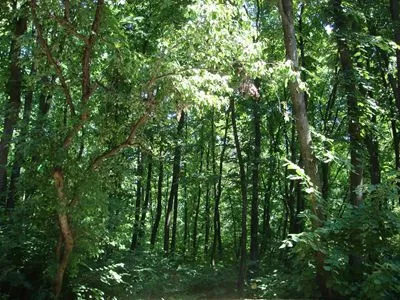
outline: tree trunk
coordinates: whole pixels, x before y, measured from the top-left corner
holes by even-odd
[[[218,246],[218,255],[221,256],[222,254],[221,228],[219,206],[222,193],[222,181],[223,163],[226,149],[227,145],[227,137],[229,117],[229,110],[226,114],[225,131],[224,133],[222,149],[220,154],[218,174],[218,180],[216,188],[216,193],[214,211],[214,232],[212,248],[211,257],[211,264],[215,267],[216,250]]]
[[[299,85],[300,79],[298,57],[292,5],[292,0],[278,0],[278,5],[281,18],[284,35],[284,39],[286,51],[286,58],[291,61],[292,69],[297,75],[297,79],[289,81],[288,85],[291,95],[298,136],[299,137],[301,157],[304,164],[305,173],[309,177],[313,187],[317,191],[310,194],[311,209],[317,218],[315,221],[313,218],[313,228],[322,227],[325,217],[322,207],[318,202],[316,193],[321,190],[321,185],[317,166],[318,166],[316,158],[312,150],[312,140],[306,110],[306,105],[304,97],[304,93]],[[324,268],[325,255],[321,252],[317,251],[314,255],[316,262],[316,279],[323,298],[328,299],[332,298],[330,289],[327,284],[328,275]]]
[[[140,217],[142,198],[142,192],[143,188],[142,186],[143,166],[144,162],[143,155],[140,150],[138,153],[137,166],[137,172],[136,193],[135,210],[134,219],[134,223],[131,244],[130,249],[132,250],[136,250],[138,246],[139,242],[138,235],[139,237],[140,223]]]
[[[148,162],[147,169],[147,176],[146,180],[145,197],[144,202],[142,208],[140,223],[139,236],[139,241],[142,241],[145,233],[145,228],[146,218],[149,208],[149,204],[151,201],[151,190],[152,170],[153,164],[151,155],[147,155]]]
[[[254,146],[252,158],[252,189],[251,212],[251,227],[250,231],[251,235],[250,240],[250,259],[252,263],[256,265],[259,258],[259,247],[258,232],[259,220],[258,216],[259,194],[259,172],[261,156],[261,113],[260,111],[261,107],[258,98],[253,98],[253,105],[252,109],[253,115],[254,142]]]
[[[238,279],[237,283],[237,287],[240,294],[243,295],[244,291],[244,287],[246,278],[247,268],[247,252],[246,248],[247,240],[247,184],[244,161],[242,155],[242,151],[238,134],[236,120],[235,103],[233,97],[230,100],[230,107],[232,122],[232,126],[235,144],[236,154],[239,167],[240,181],[240,187],[242,204],[241,223],[241,233],[240,256],[240,262]]]
[[[170,250],[170,236],[171,218],[173,222],[172,227],[171,252],[174,252],[176,244],[176,233],[177,211],[178,205],[177,201],[178,199],[179,177],[180,173],[181,151],[180,137],[181,137],[184,125],[185,119],[185,113],[183,110],[180,112],[177,130],[176,143],[174,153],[173,172],[172,176],[172,180],[168,203],[164,227],[164,251],[169,254]]]
[[[59,204],[58,213],[58,220],[60,231],[59,243],[57,246],[57,251],[58,265],[55,280],[55,298],[58,299],[61,293],[63,282],[64,277],[69,261],[70,254],[71,254],[74,247],[74,238],[73,234],[68,217],[67,211],[68,209],[68,202],[66,198],[64,188],[65,184],[64,175],[61,169],[56,168],[53,173],[53,177],[55,185],[56,190],[58,195]]]
[[[156,241],[159,224],[161,219],[162,207],[162,195],[163,171],[163,163],[161,159],[162,159],[162,145],[160,145],[160,153],[159,157],[160,157],[158,174],[157,191],[157,202],[156,213],[154,222],[152,230],[151,237],[150,241],[151,247],[154,247]]]
[[[8,192],[6,209],[13,209],[15,205],[17,194],[17,186],[20,175],[21,170],[21,166],[24,161],[24,156],[22,152],[23,143],[22,141],[26,139],[28,135],[29,123],[31,115],[32,108],[33,94],[33,90],[31,89],[26,93],[25,98],[23,116],[19,140],[21,140],[16,145],[15,154],[10,181]],[[33,75],[34,71],[30,74]]]
[[[210,151],[211,145],[209,144],[207,149],[206,160],[206,172],[207,176],[206,181],[206,185],[205,206],[205,212],[204,210],[205,216],[205,228],[204,247],[204,255],[207,257],[209,253],[209,244],[210,224],[210,192],[209,175],[210,155]]]
[[[193,240],[192,244],[193,252],[193,256],[196,257],[197,251],[197,239],[198,223],[198,219],[200,210],[200,206],[202,190],[202,186],[200,182],[199,181],[198,186],[196,200],[195,212],[193,224]],[[200,139],[200,155],[199,176],[202,176],[203,160],[203,154],[204,150],[203,141],[203,127],[202,129]]]
[[[9,76],[6,88],[6,92],[8,96],[8,99],[5,105],[5,110],[3,130],[0,142],[0,205],[2,206],[6,205],[7,191],[7,174],[8,156],[13,135],[14,130],[17,122],[21,104],[22,76],[22,71],[19,62],[19,58],[21,50],[18,40],[27,30],[27,20],[22,12],[19,17],[14,20],[9,57],[10,57]],[[14,1],[13,10],[15,13],[17,9],[17,1]]]
[[[341,67],[343,74],[343,85],[346,93],[348,113],[348,131],[350,139],[350,157],[352,169],[350,171],[350,203],[355,207],[360,206],[363,200],[363,195],[361,187],[363,183],[362,146],[361,127],[359,119],[359,115],[358,100],[356,94],[356,76],[351,56],[350,50],[344,35],[346,31],[346,18],[342,6],[342,0],[332,0],[334,21],[336,26],[337,43]],[[362,265],[361,256],[357,254],[355,249],[361,244],[357,233],[351,237],[354,248],[349,258],[349,266],[352,279],[357,282],[361,280],[362,274]]]

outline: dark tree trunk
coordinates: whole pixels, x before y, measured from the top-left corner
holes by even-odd
[[[132,238],[130,249],[132,250],[136,250],[139,244],[139,240],[140,220],[141,207],[142,199],[142,189],[143,166],[144,162],[143,155],[139,150],[138,155],[138,161],[137,172],[136,193],[135,209],[134,222]]]
[[[157,193],[157,202],[156,213],[154,223],[152,229],[151,237],[150,241],[151,247],[154,247],[156,241],[159,224],[161,219],[162,207],[162,194],[163,174],[163,163],[161,159],[162,159],[162,147],[160,144],[160,157],[158,174]]]
[[[235,101],[232,97],[230,100],[230,109],[231,113],[233,134],[235,143],[236,154],[239,167],[240,181],[240,186],[242,205],[242,210],[241,217],[242,215],[241,226],[241,233],[240,256],[240,262],[238,279],[237,283],[237,287],[240,294],[243,294],[246,277],[247,269],[247,252],[246,248],[247,240],[247,183],[245,169],[245,164],[242,155],[242,151],[238,135],[238,131],[236,122]]]
[[[207,176],[206,183],[205,207],[205,212],[204,210],[205,216],[205,228],[204,247],[204,255],[207,257],[209,253],[209,245],[210,225],[210,187],[208,175],[209,174],[210,156],[210,148],[213,147],[209,144],[207,149],[206,160],[206,172]]]
[[[346,17],[343,11],[341,0],[332,0],[334,21],[337,28],[337,43],[341,67],[343,74],[343,85],[346,93],[348,113],[348,131],[350,139],[350,157],[352,168],[350,171],[350,202],[354,207],[358,207],[363,202],[363,195],[361,187],[363,183],[362,146],[361,127],[359,119],[359,115],[358,100],[356,94],[356,76],[352,61],[350,49],[344,36],[346,29]],[[362,277],[362,265],[361,256],[354,251],[349,257],[349,265],[351,276],[354,281],[360,281]],[[351,236],[355,250],[360,243],[358,234]]]
[[[261,156],[261,113],[260,111],[261,107],[258,98],[253,98],[253,112],[254,146],[252,158],[252,191],[251,210],[250,249],[250,259],[255,265],[259,258],[259,243],[258,234],[259,220],[258,216],[259,212],[258,210],[259,200],[259,172]]]
[[[19,141],[16,145],[15,156],[13,164],[9,187],[8,191],[7,202],[7,209],[13,209],[15,205],[17,194],[17,186],[20,175],[22,163],[23,163],[25,159],[23,153],[22,154],[23,141],[27,138],[32,108],[33,94],[32,88],[25,94],[24,108],[20,134]],[[30,73],[33,75],[34,71]]]
[[[196,257],[197,251],[197,239],[198,223],[198,219],[200,210],[200,206],[202,190],[202,186],[200,182],[199,181],[198,185],[195,210],[193,225],[193,242],[192,246],[193,250],[193,256]],[[203,154],[204,150],[202,134],[203,132],[203,128],[201,132],[200,143],[200,158],[199,173],[200,177],[202,175],[203,161]]]
[[[173,169],[172,180],[168,203],[164,227],[164,251],[169,254],[170,250],[169,246],[171,246],[171,253],[174,252],[176,244],[176,229],[178,201],[179,175],[180,175],[181,149],[180,138],[182,134],[183,129],[185,120],[185,113],[183,110],[180,112],[177,130],[176,143],[174,153]],[[172,237],[170,242],[170,236],[171,218],[172,220]]]
[[[376,137],[373,133],[371,133],[366,136],[366,143],[369,155],[369,163],[371,180],[371,184],[376,185],[377,185],[381,183],[381,175],[379,157],[379,143]],[[373,116],[371,120],[372,124],[376,124],[376,116]]]
[[[151,187],[152,173],[153,163],[151,155],[147,155],[148,162],[147,169],[147,175],[146,182],[145,195],[144,202],[142,207],[140,223],[139,236],[139,241],[142,241],[145,233],[145,229],[146,217],[149,209],[149,205],[151,201]]]
[[[307,116],[304,94],[299,84],[299,80],[291,80],[288,84],[291,95],[294,114],[300,145],[300,150],[305,172],[309,177],[314,189],[321,191],[321,184],[318,171],[318,166],[316,158],[312,150],[312,139]],[[278,6],[281,17],[284,34],[284,39],[286,51],[286,58],[291,61],[293,71],[299,74],[299,68],[295,30],[292,4],[292,0],[278,0]],[[328,279],[328,275],[324,268],[325,255],[318,251],[313,254],[316,262],[316,280],[323,298],[328,299],[332,298],[330,289],[327,284]],[[313,221],[313,229],[323,226],[325,218],[322,206],[318,202],[316,193],[310,193],[311,208],[317,219]]]
[[[27,20],[23,14],[14,20],[12,32],[12,37],[9,56],[10,57],[9,76],[6,88],[6,92],[8,96],[8,99],[5,105],[5,110],[3,130],[0,142],[0,205],[5,207],[7,196],[7,177],[8,155],[14,130],[17,122],[21,104],[22,76],[22,71],[19,62],[19,58],[21,50],[18,40],[27,30]],[[13,10],[16,11],[17,1],[14,1],[14,5]]]
[[[218,246],[218,255],[221,256],[222,254],[221,228],[219,206],[221,198],[222,192],[222,181],[223,163],[226,149],[227,145],[227,137],[229,118],[229,110],[226,114],[225,131],[224,133],[222,149],[220,154],[218,174],[218,180],[216,190],[216,194],[214,210],[214,234],[212,247],[211,258],[211,265],[215,266],[216,250]]]

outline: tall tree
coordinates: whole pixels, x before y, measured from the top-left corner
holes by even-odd
[[[10,62],[9,67],[9,75],[6,90],[8,96],[8,100],[6,103],[3,130],[0,141],[0,205],[4,206],[6,204],[7,192],[7,175],[8,157],[11,146],[11,142],[16,124],[17,124],[21,103],[22,81],[23,70],[20,65],[20,58],[21,46],[18,40],[27,30],[27,19],[25,11],[24,13],[25,5],[21,8],[18,8],[18,0],[12,1],[14,19],[12,22],[12,37],[10,46],[9,57]],[[12,206],[10,202],[8,206]]]
[[[286,59],[290,61],[292,70],[296,74],[296,78],[290,80],[288,84],[292,100],[295,122],[300,144],[300,150],[306,175],[309,177],[315,191],[310,195],[311,207],[313,212],[318,219],[313,221],[313,226],[315,229],[322,226],[325,219],[325,216],[322,207],[319,203],[317,194],[321,189],[321,184],[319,176],[317,160],[312,150],[312,139],[307,116],[306,105],[304,97],[304,92],[300,85],[300,76],[297,46],[293,15],[292,0],[278,0],[278,6],[281,18],[284,35],[284,41],[286,52]],[[316,263],[317,282],[323,297],[327,299],[331,298],[331,292],[327,284],[327,273],[324,269],[324,263],[325,259],[324,254],[320,251],[316,251],[314,255]]]

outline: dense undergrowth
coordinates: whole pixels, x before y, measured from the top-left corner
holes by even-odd
[[[339,222],[328,223],[321,231],[292,234],[283,242],[275,241],[257,265],[248,263],[248,278],[244,295],[239,295],[236,287],[238,271],[238,265],[233,258],[223,257],[212,267],[203,256],[194,261],[191,254],[178,252],[167,256],[157,249],[129,251],[110,247],[101,254],[79,261],[75,260],[71,266],[64,286],[63,299],[236,299],[241,297],[270,299],[277,298],[320,298],[315,279],[315,268],[312,254],[316,247],[321,247],[320,239],[330,240],[324,246],[323,251],[327,255],[325,268],[330,274],[330,285],[333,289],[335,299],[396,299],[400,294],[400,248],[399,211],[375,213],[375,219],[362,220],[371,213],[368,206],[364,206],[356,212],[350,210],[343,215]],[[47,238],[40,239],[35,231],[24,231],[15,223],[2,228],[3,241],[0,246],[1,251],[0,260],[0,299],[52,299],[52,277],[54,273],[53,253]],[[347,241],[353,230],[360,230],[364,233],[362,247],[356,251],[363,253],[364,265],[362,282],[354,282],[350,276],[347,264],[349,250]],[[354,223],[354,214],[363,222],[360,229]],[[18,239],[4,239],[8,236],[18,236]]]

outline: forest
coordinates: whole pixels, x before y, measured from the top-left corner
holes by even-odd
[[[0,2],[0,299],[344,299],[400,299],[400,0],[5,0]]]

